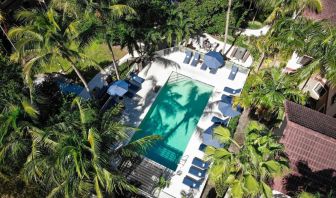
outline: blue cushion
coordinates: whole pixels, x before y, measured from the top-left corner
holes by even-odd
[[[202,182],[203,181],[198,181],[188,176],[185,176],[183,180],[183,183],[188,186],[192,188],[198,189],[200,186]]]
[[[192,162],[192,164],[200,168],[204,169],[208,169],[210,164],[210,162],[205,162],[202,160],[196,157],[195,157]]]
[[[206,170],[201,169],[194,166],[191,166],[189,170],[189,173],[195,176],[202,178],[204,178],[206,174]]]

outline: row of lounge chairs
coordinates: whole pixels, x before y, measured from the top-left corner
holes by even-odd
[[[192,188],[197,189],[198,189],[204,180],[205,177],[208,169],[210,165],[210,162],[208,161],[204,161],[201,159],[196,157],[194,158],[193,158],[191,167],[189,169],[188,173],[194,176],[199,179],[196,179],[187,175],[187,176],[184,177],[183,182],[186,185]]]
[[[190,65],[194,67],[196,67],[200,60],[200,54],[196,52],[194,55],[194,56],[191,51],[186,51],[186,55],[184,60],[183,63],[187,64],[191,63],[190,64]],[[203,63],[200,68],[202,70],[207,70],[208,66],[204,63]],[[210,69],[210,73],[212,74],[216,74],[217,70],[218,69]],[[191,60],[192,56],[193,56],[194,58]],[[190,63],[190,60],[192,62]]]

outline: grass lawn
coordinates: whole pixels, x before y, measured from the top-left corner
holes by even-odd
[[[96,62],[103,68],[107,66],[111,63],[112,63],[112,58],[111,53],[108,47],[105,43],[94,41],[89,46],[84,49],[84,54],[89,58]],[[44,73],[60,72],[62,69],[67,73],[71,72],[71,68],[69,64],[66,60],[60,59],[62,60],[54,60],[52,64],[47,65],[43,68],[41,72]],[[114,46],[113,49],[116,60],[118,60],[127,54],[127,50],[121,48],[117,46]],[[83,61],[76,66],[85,73],[86,70],[95,70],[98,68],[92,68],[94,67],[90,64]]]

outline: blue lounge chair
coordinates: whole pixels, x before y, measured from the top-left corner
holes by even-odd
[[[219,124],[220,125],[227,126],[228,122],[229,122],[229,118],[228,118],[224,120],[219,118],[215,116],[213,116],[211,120],[213,123],[218,125]]]
[[[201,169],[194,166],[191,166],[189,170],[189,173],[193,175],[198,177],[203,178],[205,177],[206,173],[207,170]]]
[[[184,184],[192,188],[198,189],[202,183],[203,181],[203,179],[199,180],[196,180],[188,176],[185,176],[183,180],[183,184]]]
[[[234,95],[238,94],[243,90],[241,89],[233,89],[229,87],[225,87],[224,90],[226,92],[230,94],[230,95]]]
[[[214,69],[210,69],[210,73],[212,74],[216,74],[218,70],[218,68]]]
[[[188,64],[189,64],[190,61],[192,56],[192,52],[190,51],[186,51],[186,56],[183,62],[183,63]]]
[[[238,71],[238,67],[234,65],[233,65],[230,73],[228,79],[230,80],[234,80],[236,76]]]
[[[206,70],[208,66],[204,63],[202,64],[200,69],[202,70]]]
[[[199,53],[195,53],[194,57],[191,63],[192,66],[196,67],[197,64],[200,58],[200,54]]]
[[[221,101],[228,104],[232,104],[233,99],[232,96],[228,96],[224,94],[221,96]]]
[[[206,145],[202,143],[201,143],[199,147],[199,150],[204,152],[207,146],[208,145]]]
[[[132,72],[130,73],[131,79],[131,80],[137,83],[141,84],[146,80],[140,77],[136,74]]]
[[[192,162],[192,164],[200,168],[204,169],[208,169],[210,164],[210,162],[205,162],[201,159],[196,157],[195,156]]]

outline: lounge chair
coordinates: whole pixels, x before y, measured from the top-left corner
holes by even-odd
[[[221,96],[221,101],[228,104],[232,104],[233,100],[232,96],[228,96],[224,94]]]
[[[192,163],[194,165],[200,168],[204,169],[208,169],[210,164],[210,162],[205,162],[201,159],[196,157],[194,157]]]
[[[212,74],[216,74],[218,70],[218,68],[214,69],[210,69],[210,73]]]
[[[233,65],[230,73],[228,79],[230,80],[234,80],[237,74],[238,70],[239,70],[237,66]]]
[[[229,87],[225,87],[224,90],[226,92],[230,94],[231,95],[235,95],[239,94],[242,90],[243,89],[233,89]]]
[[[132,81],[138,83],[139,84],[141,84],[146,80],[140,77],[136,74],[132,72],[130,73],[131,79]]]
[[[205,177],[206,173],[207,170],[201,169],[194,166],[191,166],[189,170],[189,173],[193,175],[198,177],[203,178]]]
[[[220,125],[227,126],[227,125],[229,121],[229,119],[228,118],[224,120],[219,118],[215,116],[213,116],[211,120],[215,125]]]
[[[242,60],[243,62],[244,64],[250,55],[250,53],[248,52],[246,52]]]
[[[200,58],[200,54],[199,53],[195,53],[194,57],[191,63],[192,66],[196,67],[197,64]]]
[[[202,64],[200,69],[202,70],[206,70],[208,66],[204,63]]]
[[[189,64],[190,61],[192,56],[192,52],[190,51],[186,51],[186,56],[183,62],[183,63],[188,64]]]
[[[230,56],[233,57],[235,56],[235,52],[236,53],[238,48],[236,47],[234,47]]]
[[[183,180],[183,184],[184,184],[192,188],[198,189],[202,183],[203,181],[203,179],[199,180],[196,180],[188,176],[185,176]]]
[[[208,145],[206,145],[202,143],[201,143],[199,147],[199,150],[204,152],[207,146]]]
[[[236,59],[241,60],[244,56],[247,50],[244,48],[240,48],[242,47],[238,48],[238,49],[234,56]]]

